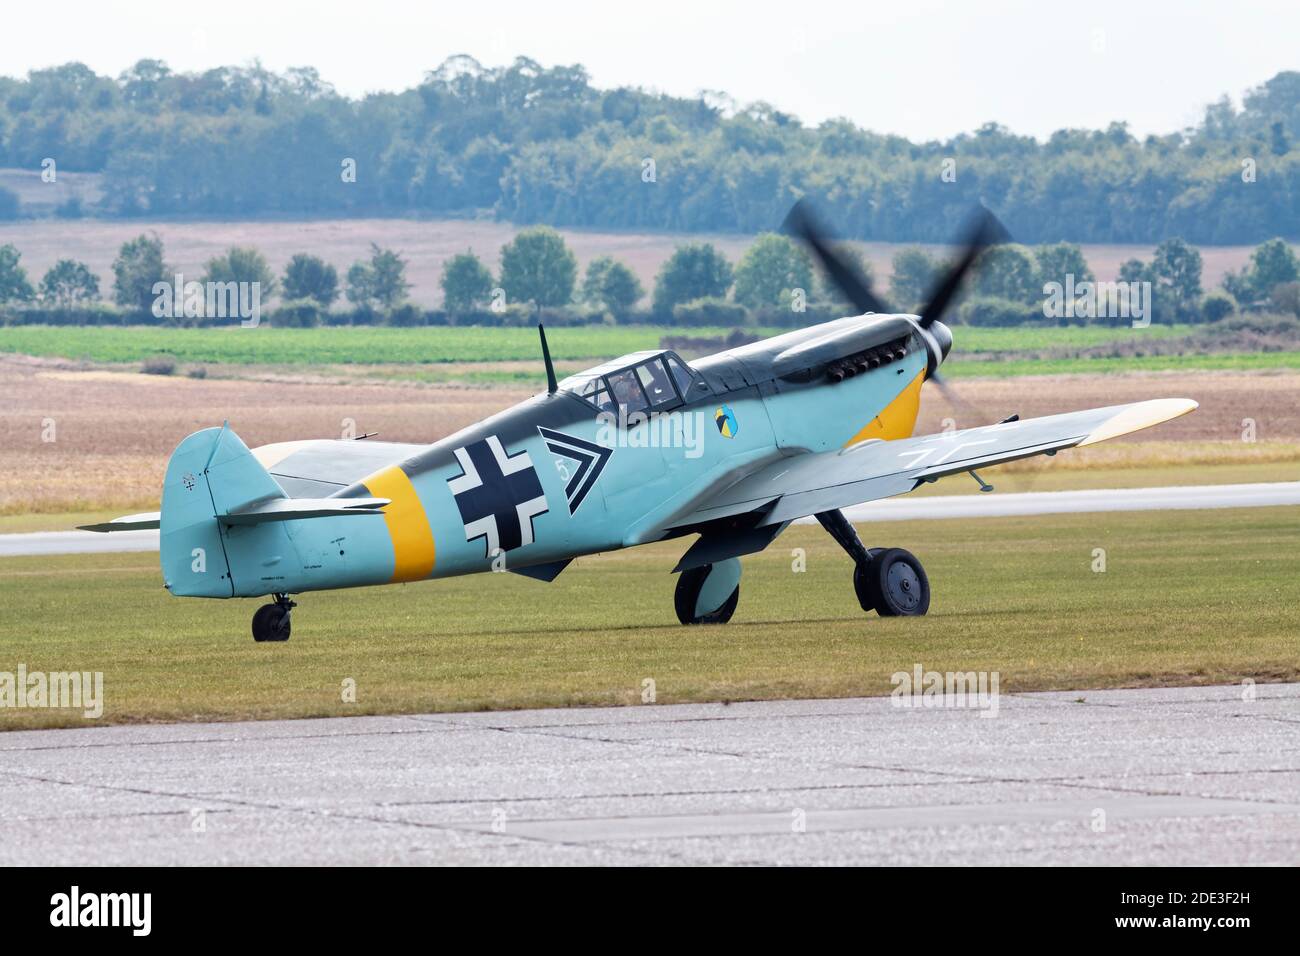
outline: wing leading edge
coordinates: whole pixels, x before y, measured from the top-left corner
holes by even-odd
[[[1189,399],[1158,399],[890,441],[872,439],[836,451],[806,453],[779,460],[736,482],[674,525],[681,528],[766,508],[759,524],[778,524],[821,512],[909,492],[927,480],[1063,449],[1085,446],[1159,424],[1197,409],[1198,403]]]

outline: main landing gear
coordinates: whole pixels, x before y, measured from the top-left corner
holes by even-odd
[[[855,562],[854,588],[863,611],[875,611],[882,617],[926,615],[930,604],[930,588],[927,575],[919,560],[907,550],[896,548],[865,548],[853,526],[839,509],[816,514],[817,519]],[[681,572],[676,587],[673,604],[681,624],[721,624],[731,620],[738,604],[741,567],[738,558],[728,559]]]
[[[296,605],[287,594],[276,594],[274,603],[263,605],[254,615],[252,621],[252,633],[255,642],[278,642],[287,641],[290,636],[290,612]]]
[[[816,514],[817,519],[855,562],[854,588],[863,611],[875,610],[880,616],[921,616],[928,612],[930,601],[930,589],[927,576],[919,560],[907,550],[896,548],[865,549],[852,525],[839,509]]]
[[[675,589],[674,604],[679,621],[683,624],[719,624],[729,622],[735,611],[739,600],[740,561],[734,557],[715,563],[681,572]]]

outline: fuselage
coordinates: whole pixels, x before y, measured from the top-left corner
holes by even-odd
[[[861,316],[810,327],[686,363],[667,351],[637,353],[567,380],[556,393],[540,394],[379,469],[338,492],[340,496],[390,499],[382,515],[316,518],[225,529],[223,545],[235,597],[420,580],[486,571],[535,569],[582,555],[638,545],[666,537],[678,521],[735,480],[783,456],[836,449],[866,440],[910,437],[916,421],[921,384],[935,358],[909,316]],[[826,375],[827,357],[842,340],[887,355],[883,363],[832,381]]]

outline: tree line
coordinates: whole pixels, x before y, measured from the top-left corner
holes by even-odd
[[[405,260],[400,252],[372,244],[369,256],[353,263],[343,275],[326,260],[306,252],[295,254],[278,277],[257,248],[235,246],[207,261],[200,283],[257,285],[259,301],[279,299],[268,319],[272,325],[367,324],[528,324],[543,312],[551,322],[643,322],[687,326],[803,326],[855,311],[799,244],[777,233],[762,233],[734,265],[710,242],[681,243],[663,264],[648,292],[628,265],[606,255],[590,261],[581,277],[577,258],[556,230],[540,225],[521,230],[501,248],[497,273],[470,249],[443,262],[441,310],[424,310],[410,302]],[[1138,295],[1145,318],[1166,322],[1215,321],[1240,310],[1300,314],[1300,263],[1289,243],[1278,237],[1258,245],[1244,269],[1226,276],[1220,289],[1203,290],[1201,254],[1194,246],[1177,237],[1158,244],[1150,260],[1130,259],[1121,266],[1117,283],[1098,283],[1079,245],[1064,242],[1030,246],[1006,242],[983,251],[949,319],[956,324],[1001,325],[1127,322],[1134,316],[1126,309],[1098,312],[1085,307],[1086,295],[1106,287],[1122,307]],[[175,270],[167,264],[163,240],[155,234],[143,234],[122,244],[112,265],[111,309],[102,305],[99,279],[85,263],[61,258],[36,283],[30,279],[13,244],[0,246],[0,319],[9,322],[209,324],[229,316],[209,314],[200,303],[176,315],[171,308]],[[897,251],[885,293],[893,309],[916,313],[950,264],[917,246]],[[845,243],[840,250],[870,282],[872,269],[857,251]],[[1070,297],[1070,306],[1052,311],[1052,295]]]
[[[776,227],[794,200],[805,195],[833,210],[847,239],[942,243],[975,201],[989,205],[1023,242],[1153,243],[1175,235],[1194,243],[1254,243],[1300,231],[1300,72],[1285,71],[1246,93],[1239,109],[1226,97],[1205,109],[1203,119],[1190,129],[1138,139],[1120,122],[1101,130],[1061,129],[1043,142],[992,123],[945,141],[917,142],[867,131],[842,118],[811,126],[764,103],[738,104],[720,92],[677,98],[635,88],[597,89],[580,65],[545,68],[524,57],[497,69],[460,55],[437,66],[415,88],[351,98],[340,95],[312,67],[273,72],[257,65],[179,74],[157,59],[143,60],[113,78],[75,62],[0,81],[0,166],[103,173],[103,199],[95,210],[73,197],[59,214],[223,216],[468,214],[486,212],[515,223],[628,229],[756,233]],[[0,189],[0,217],[22,215],[17,197]]]

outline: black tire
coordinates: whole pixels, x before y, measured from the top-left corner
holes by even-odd
[[[868,584],[867,575],[870,561],[863,563],[859,563],[855,565],[853,581],[855,592],[863,612],[875,611],[874,596]]]
[[[870,612],[876,609],[874,602],[874,594],[867,585],[867,574],[866,570],[871,560],[888,549],[880,548],[871,548],[866,551],[869,559],[868,563],[855,565],[854,578],[854,588],[862,610],[866,612]]]
[[[290,636],[290,615],[288,610],[276,604],[267,604],[260,607],[253,617],[252,622],[252,632],[255,642],[278,642],[287,641]]]
[[[856,568],[854,577],[855,591],[864,610],[875,610],[881,617],[904,616],[921,616],[927,614],[930,603],[930,586],[924,568],[916,557],[904,549],[892,548],[874,551],[869,562]]]
[[[712,564],[691,569],[680,574],[674,594],[674,606],[679,622],[684,625],[705,624],[725,624],[731,619],[738,605],[739,587],[738,584],[727,600],[716,610],[708,614],[697,616],[694,613],[697,601],[712,568]]]

